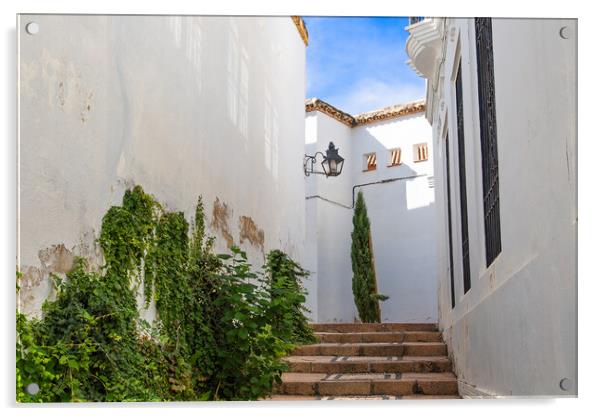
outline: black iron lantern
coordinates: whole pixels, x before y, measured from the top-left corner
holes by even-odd
[[[317,174],[323,174],[327,177],[340,175],[342,171],[344,160],[345,159],[338,154],[338,148],[335,148],[333,142],[330,142],[325,156],[322,152],[316,152],[314,156],[305,155],[304,162],[304,172],[307,177],[312,173]],[[314,164],[317,163],[317,155],[320,154],[323,159],[321,163],[324,172],[314,171]],[[308,170],[308,162],[311,164]]]

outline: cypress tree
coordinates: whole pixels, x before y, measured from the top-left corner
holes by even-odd
[[[354,211],[351,253],[353,275],[352,288],[355,302],[360,318],[362,322],[381,322],[379,301],[384,301],[389,297],[377,293],[376,279],[371,242],[370,229],[370,223],[364,198],[361,190],[358,194]]]

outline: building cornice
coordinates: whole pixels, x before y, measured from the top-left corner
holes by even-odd
[[[413,102],[386,107],[381,109],[356,115],[354,117],[358,126],[386,120],[423,112],[425,111],[425,99]]]
[[[303,20],[300,16],[291,16],[292,19],[303,41],[306,46],[308,46],[308,33],[307,29]]]
[[[306,112],[319,111],[333,118],[350,127],[353,127],[356,123],[355,118],[352,116],[321,100],[317,98],[314,98],[305,100],[305,106]]]
[[[364,125],[396,118],[418,113],[425,112],[426,108],[425,104],[425,100],[421,100],[408,103],[391,106],[368,112],[358,114],[353,116],[340,110],[337,108],[317,98],[306,99],[305,106],[306,112],[319,111],[333,118],[350,127]]]

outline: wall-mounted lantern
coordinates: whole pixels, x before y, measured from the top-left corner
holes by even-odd
[[[323,174],[327,177],[332,176],[338,176],[342,171],[344,160],[338,153],[338,148],[335,148],[333,142],[330,142],[325,156],[322,152],[316,152],[314,156],[305,155],[304,160],[304,172],[306,176],[312,174]],[[323,172],[318,171],[314,171],[314,166],[317,162],[317,155],[320,154],[323,158],[321,165],[323,169]],[[308,163],[310,163],[309,169],[308,167]]]

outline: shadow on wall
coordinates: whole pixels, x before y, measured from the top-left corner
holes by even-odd
[[[316,225],[317,229],[318,322],[353,322],[358,317],[352,293],[351,242],[353,204],[360,190],[364,193],[371,225],[378,291],[390,298],[381,304],[382,321],[427,322],[437,322],[436,254],[434,190],[431,186],[428,175],[432,174],[430,162],[422,162],[414,169],[412,149],[414,142],[394,134],[394,127],[388,134],[388,140],[380,140],[367,129],[353,132],[352,140],[353,150],[350,155],[354,160],[344,167],[351,170],[351,181],[339,185],[348,189],[326,189],[339,197],[335,199],[326,193],[308,201],[316,201],[317,217]],[[377,153],[377,169],[370,171],[364,171],[364,154]],[[388,167],[391,148],[402,148],[402,164]]]
[[[364,193],[370,219],[377,280],[379,293],[389,296],[388,300],[381,303],[381,321],[426,322],[437,322],[436,240],[434,190],[429,180],[429,166],[424,161],[424,169],[418,171],[419,163],[415,170],[407,164],[408,159],[413,160],[412,143],[405,143],[400,140],[397,144],[402,150],[402,162],[400,166],[387,167],[389,148],[373,135],[369,133],[361,137],[363,149],[372,149],[381,161],[376,171],[358,173],[359,177],[366,178],[356,183],[376,183],[355,188]],[[367,179],[373,175],[372,181]]]

